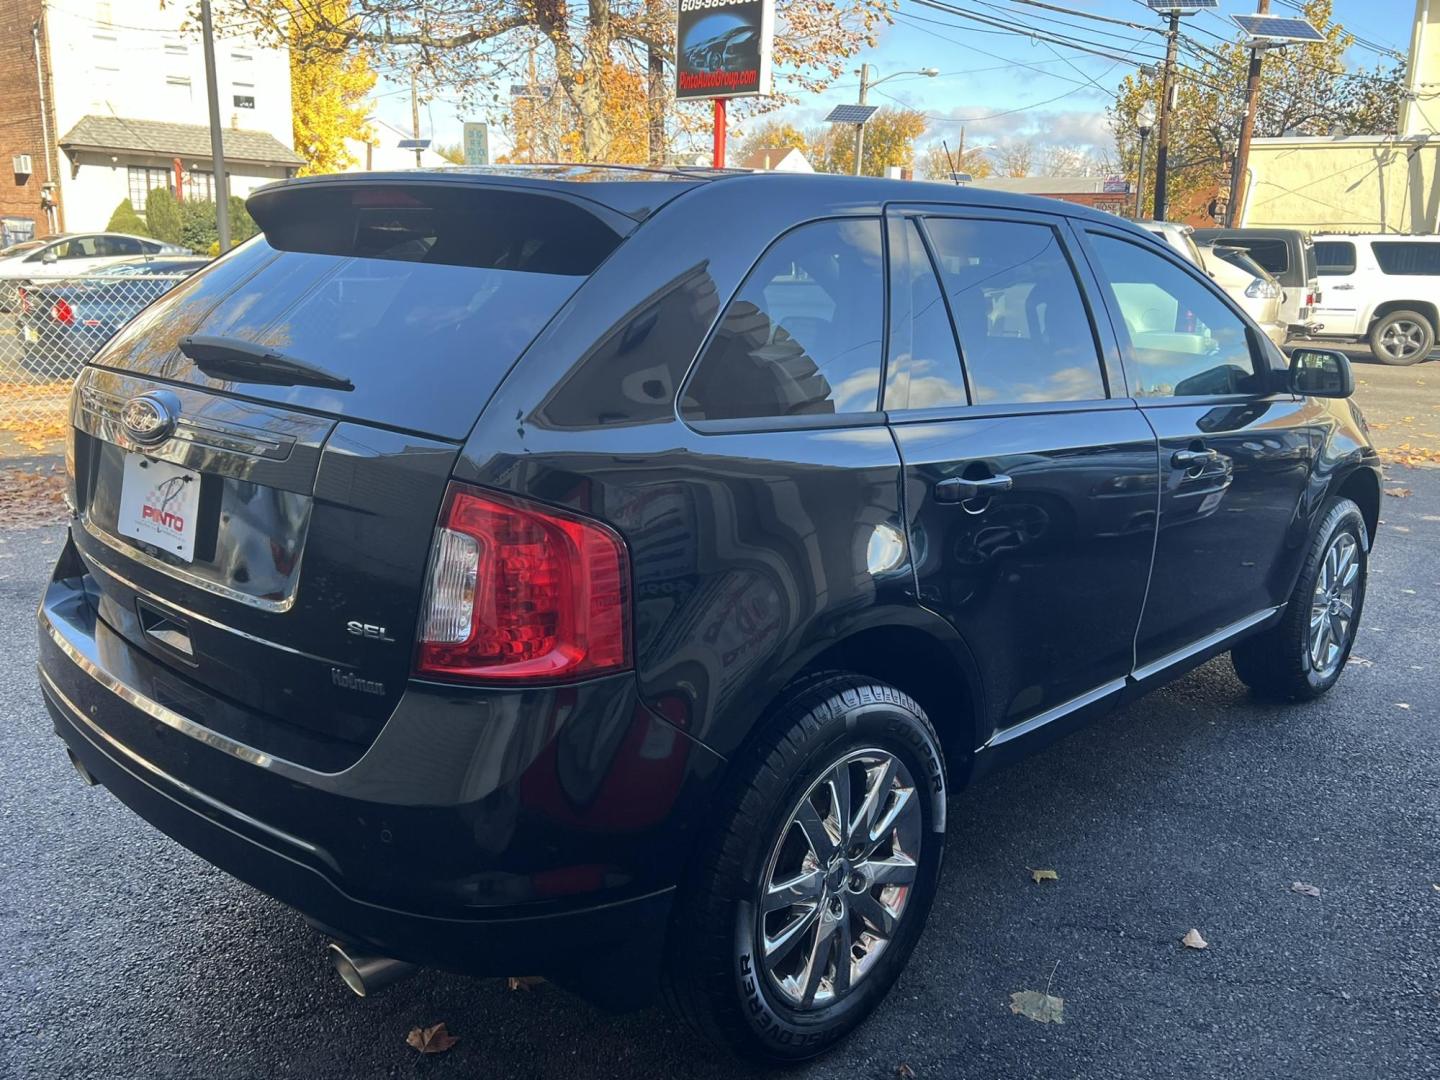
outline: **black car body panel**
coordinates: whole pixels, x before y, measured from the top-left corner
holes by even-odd
[[[41,681],[57,731],[90,772],[165,832],[346,938],[402,959],[476,973],[573,973],[605,948],[652,955],[708,811],[775,696],[801,672],[849,666],[904,682],[935,719],[956,779],[1011,758],[1152,683],[1176,675],[1274,617],[1295,583],[1304,544],[1327,495],[1354,494],[1373,529],[1380,499],[1376,459],[1355,406],[1287,393],[1282,358],[1256,338],[1251,392],[1145,399],[1131,341],[1151,332],[1116,321],[1092,238],[1107,232],[1158,253],[1154,239],[1103,214],[985,191],[845,178],[540,169],[294,182],[254,195],[255,217],[274,234],[217,262],[133,323],[80,378],[74,406],[75,521],[40,613]],[[902,362],[898,335],[922,317],[892,297],[861,382],[876,388],[853,409],[734,419],[683,418],[702,351],[730,331],[717,323],[764,254],[817,221],[877,242],[842,254],[881,274],[901,232],[948,214],[1040,228],[1072,275],[1084,331],[1062,344],[1093,356],[1098,398],[888,409],[883,367]],[[556,220],[585,221],[610,237],[535,318],[530,340],[452,351],[433,376],[390,335],[323,354],[293,350],[354,380],[355,390],[215,379],[196,369],[178,346],[185,334],[227,334],[282,350],[298,303],[371,257],[339,244],[315,206],[430,208],[443,199],[556,199]],[[629,664],[621,671],[551,685],[441,682],[415,674],[437,520],[455,484],[605,524],[629,557]],[[126,453],[195,470],[209,527],[189,563],[118,535],[114,494]],[[136,443],[122,424],[125,402],[155,391],[176,395],[182,427],[158,446]],[[783,355],[818,317],[807,308],[767,334]],[[238,304],[247,282],[285,259],[298,275]],[[833,265],[797,265],[777,285],[800,296]],[[1180,269],[1218,304],[1244,318],[1200,273]],[[1198,466],[1173,456],[1198,444],[1216,452]],[[791,364],[802,390],[825,379]],[[1028,297],[1048,322],[1057,300]],[[1003,474],[1005,487],[962,487]]]

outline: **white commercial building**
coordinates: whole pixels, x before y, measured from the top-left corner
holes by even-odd
[[[58,188],[65,229],[72,231],[102,229],[119,202],[128,197],[142,214],[149,190],[178,187],[181,198],[213,199],[214,191],[203,47],[198,36],[186,30],[188,4],[153,0],[64,0],[46,4],[43,22],[51,72],[49,128],[62,153]],[[294,152],[288,49],[262,46],[253,37],[217,37],[215,52],[226,167],[231,194],[243,196],[262,184],[291,175],[304,161]]]

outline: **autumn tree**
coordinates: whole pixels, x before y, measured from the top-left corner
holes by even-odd
[[[459,142],[436,144],[431,147],[433,151],[447,162],[451,164],[461,165],[465,164],[464,148]]]
[[[948,148],[940,142],[933,142],[920,154],[917,166],[917,174],[924,179],[942,182],[952,182],[951,171],[969,174],[973,178],[983,178],[993,174],[993,168],[987,159],[984,147],[973,147],[959,157],[957,148]]]
[[[737,148],[737,157],[741,162],[762,149],[797,149],[808,154],[809,141],[805,133],[788,122],[774,119],[760,121],[748,127]]]
[[[1026,139],[1009,139],[1000,142],[989,148],[988,156],[996,173],[1001,176],[1017,178],[1031,175],[1036,156],[1036,149],[1034,143]]]
[[[1403,64],[1346,72],[1342,58],[1355,40],[1341,25],[1332,21],[1332,0],[1307,0],[1302,15],[1325,36],[1322,42],[1269,50],[1264,55],[1255,129],[1255,137],[1294,135],[1326,136],[1335,133],[1384,133],[1396,130],[1404,77]],[[1239,41],[1217,45],[1213,56],[1202,53],[1189,57],[1178,79],[1178,104],[1171,114],[1167,195],[1173,218],[1181,219],[1203,209],[1219,191],[1226,165],[1235,148],[1245,107],[1249,52]],[[1119,160],[1117,170],[1134,179],[1138,171],[1138,115],[1147,107],[1158,116],[1161,88],[1159,75],[1144,69],[1124,79],[1109,114]],[[1146,175],[1153,176],[1155,141],[1152,137],[1147,148]],[[1147,215],[1152,204],[1153,191],[1142,192]]]
[[[299,4],[299,0],[235,0],[216,13],[221,25],[280,42],[288,38],[293,6],[299,6],[310,41],[340,56],[363,55],[383,71],[415,73],[423,87],[463,104],[479,102],[501,103],[501,95],[525,69],[533,48],[539,55],[542,80],[551,81],[576,118],[577,156],[587,160],[602,160],[630,142],[628,111],[619,119],[606,100],[620,82],[618,70],[639,81],[643,93],[639,111],[650,161],[663,158],[666,129],[700,124],[699,108],[677,109],[670,91],[675,48],[673,6],[658,0],[507,0],[364,0],[352,6],[337,0]],[[879,27],[889,19],[888,0],[777,0],[774,54],[776,98],[736,103],[736,119],[824,89],[844,72],[850,57],[875,42]]]
[[[915,143],[926,130],[927,122],[925,115],[913,109],[887,105],[877,110],[866,123],[861,172],[866,175],[884,175],[886,168],[894,166],[913,166],[915,162]],[[848,174],[854,172],[855,152],[855,129],[853,125],[831,124],[811,134],[807,155],[817,171]]]
[[[356,163],[346,144],[348,139],[368,141],[368,97],[377,79],[368,62],[369,49],[349,42],[332,27],[352,19],[349,0],[275,0],[286,15],[285,35],[290,53],[294,146],[307,163],[299,170],[302,175],[340,172]]]

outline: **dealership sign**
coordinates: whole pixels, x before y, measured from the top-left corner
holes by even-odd
[[[677,31],[676,95],[679,100],[764,95],[770,93],[774,11],[773,0],[679,0]]]

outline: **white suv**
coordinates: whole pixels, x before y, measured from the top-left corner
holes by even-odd
[[[1322,286],[1322,299],[1314,314],[1324,325],[1318,336],[1367,339],[1376,358],[1389,365],[1409,365],[1428,357],[1435,347],[1440,326],[1440,236],[1316,234],[1313,238]]]

